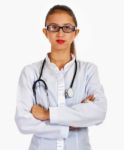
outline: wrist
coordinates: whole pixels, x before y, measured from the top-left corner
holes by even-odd
[[[46,110],[45,114],[46,118],[45,116],[46,120],[49,120],[50,116],[49,114],[49,110],[50,109]]]

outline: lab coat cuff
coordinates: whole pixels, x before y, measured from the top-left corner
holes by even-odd
[[[49,110],[50,118],[50,122],[51,124],[58,123],[57,120],[59,120],[59,116],[60,117],[57,111],[58,109],[58,107],[50,107]]]
[[[59,108],[55,107],[51,107],[49,108],[50,116],[50,123],[52,124],[56,124],[58,119],[60,116],[58,116],[57,109]],[[61,134],[63,138],[67,138],[69,133],[69,127],[67,126],[63,126],[65,125],[61,126]]]

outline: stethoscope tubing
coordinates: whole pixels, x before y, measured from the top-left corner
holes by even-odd
[[[41,79],[43,72],[44,67],[46,62],[46,57],[43,61],[43,64],[42,64],[40,73],[39,78],[35,81],[34,82],[32,87],[33,93],[35,100],[35,104],[37,104],[36,91],[36,84],[39,82],[43,82],[45,90],[46,90],[47,94],[48,97],[48,94],[47,90],[48,92],[48,87],[46,83],[43,79]],[[70,85],[69,89],[72,89],[75,78],[77,71],[77,62],[75,58],[75,69],[73,77]],[[68,95],[67,92],[66,94]],[[67,91],[68,91],[68,90],[67,89]]]

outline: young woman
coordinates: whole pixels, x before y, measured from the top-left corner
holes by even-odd
[[[90,147],[88,135],[88,127],[102,123],[105,117],[106,111],[106,99],[103,90],[102,86],[100,83],[98,76],[97,68],[94,64],[77,60],[76,57],[74,44],[74,40],[79,33],[79,29],[77,29],[77,21],[75,16],[73,12],[69,7],[62,5],[56,5],[50,9],[46,17],[45,23],[45,27],[43,30],[43,32],[49,41],[51,45],[51,50],[47,54],[45,59],[39,62],[34,63],[25,67],[22,71],[19,81],[18,88],[17,101],[16,118],[16,123],[20,131],[27,134],[33,134],[33,135],[29,150],[90,150]]]

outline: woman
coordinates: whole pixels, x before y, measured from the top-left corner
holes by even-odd
[[[18,88],[17,102],[16,117],[16,123],[20,131],[27,134],[28,133],[33,135],[29,150],[90,150],[90,147],[88,135],[88,127],[102,123],[105,117],[106,111],[106,99],[101,85],[98,76],[97,68],[94,64],[87,62],[76,60],[76,56],[75,52],[74,41],[79,32],[79,29],[77,29],[77,21],[75,16],[73,12],[69,7],[62,5],[56,5],[50,9],[46,17],[45,23],[45,27],[43,30],[43,32],[49,41],[51,45],[51,51],[47,54],[45,59],[39,62],[34,63],[25,67],[22,71],[19,81]]]

